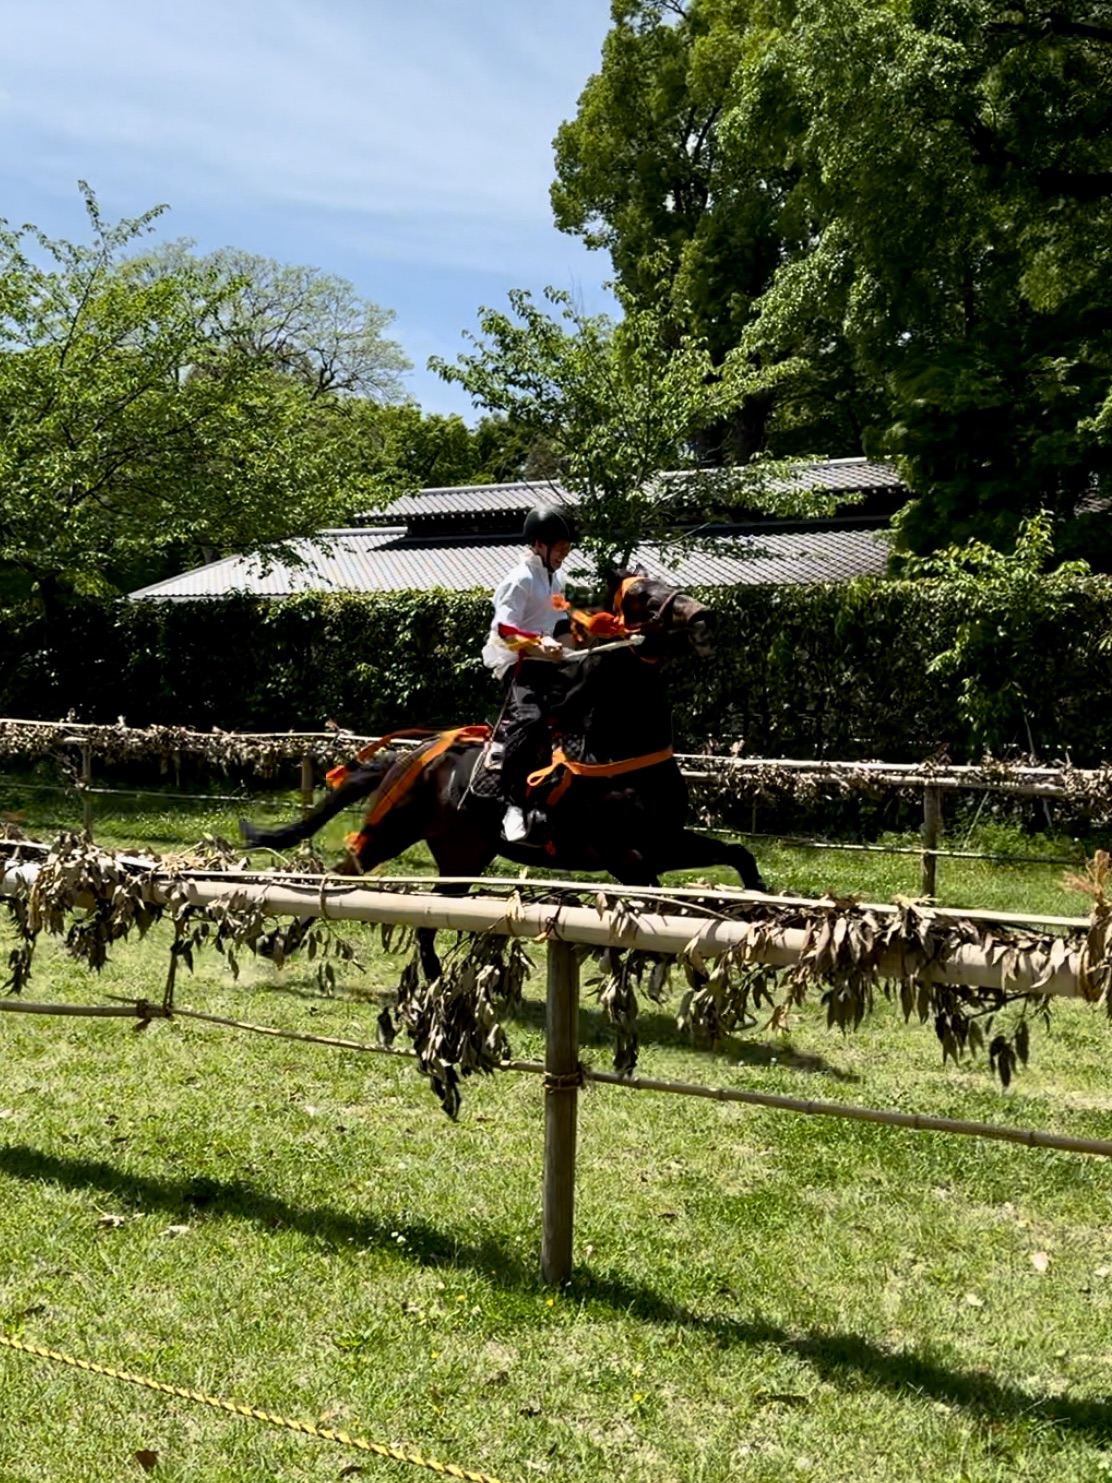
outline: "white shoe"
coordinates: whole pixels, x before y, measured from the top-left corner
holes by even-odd
[[[503,823],[503,837],[508,842],[516,842],[524,840],[527,835],[527,827],[523,811],[519,806],[511,805],[506,810]]]

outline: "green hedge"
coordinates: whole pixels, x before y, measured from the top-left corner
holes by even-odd
[[[491,612],[487,595],[434,592],[384,595],[311,594],[275,603],[240,597],[218,602],[79,604],[52,623],[26,608],[0,611],[0,710],[6,716],[45,720],[71,714],[75,720],[254,730],[318,730],[329,717],[362,733],[490,719],[499,701],[497,687],[478,659]],[[957,678],[942,686],[927,670],[933,656],[953,642],[965,616],[944,583],[866,581],[831,587],[742,588],[705,594],[719,614],[717,654],[672,674],[678,744],[686,748],[742,737],[747,752],[769,756],[923,759],[945,747],[955,761],[980,754],[979,742],[962,719]],[[1035,749],[1044,759],[1068,756],[1078,765],[1093,765],[1112,754],[1112,585],[1080,580],[1039,623],[999,621],[978,649],[981,672],[967,679],[1022,694],[1010,732],[994,738],[995,748]]]

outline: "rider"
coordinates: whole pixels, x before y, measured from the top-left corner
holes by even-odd
[[[494,616],[481,658],[506,683],[507,691],[500,730],[503,739],[502,790],[508,805],[503,828],[506,840],[523,840],[527,833],[524,811],[528,774],[536,765],[536,755],[548,745],[548,717],[558,703],[567,682],[558,665],[565,656],[565,640],[570,639],[570,621],[552,599],[562,597],[565,583],[561,568],[571,550],[575,535],[569,518],[558,509],[539,506],[528,512],[522,533],[531,553],[508,572],[493,592]]]

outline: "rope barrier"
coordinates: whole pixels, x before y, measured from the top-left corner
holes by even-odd
[[[541,1061],[513,1059],[501,1062],[493,1069],[541,1076],[546,1095],[588,1088],[594,1083],[611,1085],[634,1091],[648,1091],[865,1122],[920,1131],[975,1137],[1053,1150],[1112,1158],[1112,1142],[1003,1125],[878,1109],[853,1104],[794,1098],[784,1094],[672,1081],[598,1070],[580,1062],[575,1071],[561,1075],[549,1072]],[[19,1004],[9,1000],[0,1000],[0,1010],[46,1014],[137,1015],[140,1019],[184,1017],[250,1033],[299,1042],[411,1060],[418,1054],[411,1049],[279,1029],[176,1006],[160,1010],[146,1001],[122,1001],[119,1009]]]
[[[58,1351],[0,1334],[0,1346],[39,1358],[54,1361],[89,1373],[98,1374],[181,1399],[189,1400],[237,1416],[260,1421],[277,1428],[329,1441],[393,1461],[405,1463],[466,1483],[500,1483],[493,1475],[433,1459],[395,1445],[355,1436],[343,1431],[319,1427],[312,1423],[293,1420],[259,1408],[230,1401],[195,1390],[166,1383],[69,1355]]]

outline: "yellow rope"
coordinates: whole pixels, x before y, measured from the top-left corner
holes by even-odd
[[[243,1405],[77,1358],[0,1334],[0,1345],[37,1357],[56,1361],[78,1369],[138,1385],[161,1393],[196,1402],[239,1416],[257,1420],[298,1433],[340,1443],[349,1448],[371,1453],[383,1458],[424,1468],[440,1475],[470,1483],[500,1483],[493,1475],[441,1462],[393,1445],[353,1436],[345,1432],[316,1426],[311,1423],[291,1420],[257,1408]]]

